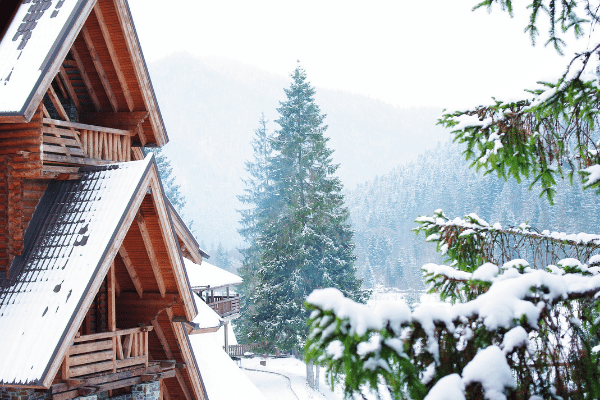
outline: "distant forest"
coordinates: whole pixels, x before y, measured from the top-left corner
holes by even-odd
[[[433,245],[425,242],[422,236],[418,237],[410,230],[416,226],[414,220],[420,215],[427,215],[440,208],[451,218],[458,217],[474,212],[489,223],[499,222],[504,226],[526,222],[535,228],[572,233],[600,233],[600,197],[589,191],[583,191],[575,179],[572,188],[567,181],[559,182],[555,203],[552,207],[545,198],[539,198],[540,188],[535,186],[529,191],[529,182],[517,183],[513,178],[505,182],[494,175],[485,176],[470,168],[461,153],[462,149],[457,144],[445,143],[421,155],[413,162],[397,167],[389,173],[360,185],[354,190],[346,194],[346,203],[350,211],[355,237],[358,270],[366,289],[380,286],[404,289],[423,289],[420,267],[427,262],[442,262]]]

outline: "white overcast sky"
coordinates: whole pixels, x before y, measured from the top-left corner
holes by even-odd
[[[526,10],[518,8],[513,19],[498,9],[489,14],[483,9],[474,12],[470,10],[479,0],[378,0],[364,1],[342,0],[306,0],[298,1],[276,0],[130,0],[130,5],[146,61],[151,62],[175,52],[185,51],[198,56],[215,56],[239,61],[287,77],[299,58],[313,85],[367,95],[401,107],[424,106],[458,107],[489,99],[492,95],[501,97],[518,95],[523,88],[531,88],[537,80],[558,75],[564,68],[568,58],[558,56],[553,49],[540,43],[534,48],[523,31],[527,17]]]

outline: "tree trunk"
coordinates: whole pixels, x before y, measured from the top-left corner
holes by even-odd
[[[314,362],[310,361],[306,363],[307,382],[310,388],[314,389],[314,374],[313,363]]]

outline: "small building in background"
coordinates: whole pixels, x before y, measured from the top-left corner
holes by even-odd
[[[229,338],[233,336],[230,321],[239,317],[240,307],[240,303],[239,294],[235,293],[235,287],[243,282],[242,278],[232,273],[212,265],[204,261],[199,265],[190,260],[184,259],[185,266],[189,279],[192,291],[209,307],[219,316],[223,325],[224,343],[224,349],[228,354],[230,344],[237,345],[237,342],[231,344]]]

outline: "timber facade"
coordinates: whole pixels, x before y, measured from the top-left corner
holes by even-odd
[[[9,0],[0,2],[0,202],[0,339],[5,349],[0,362],[0,398],[66,400],[71,398],[129,400],[203,400],[208,398],[185,327],[198,315],[184,264],[183,255],[200,265],[204,254],[165,196],[153,155],[145,155],[142,147],[160,147],[169,142],[126,0]]]

